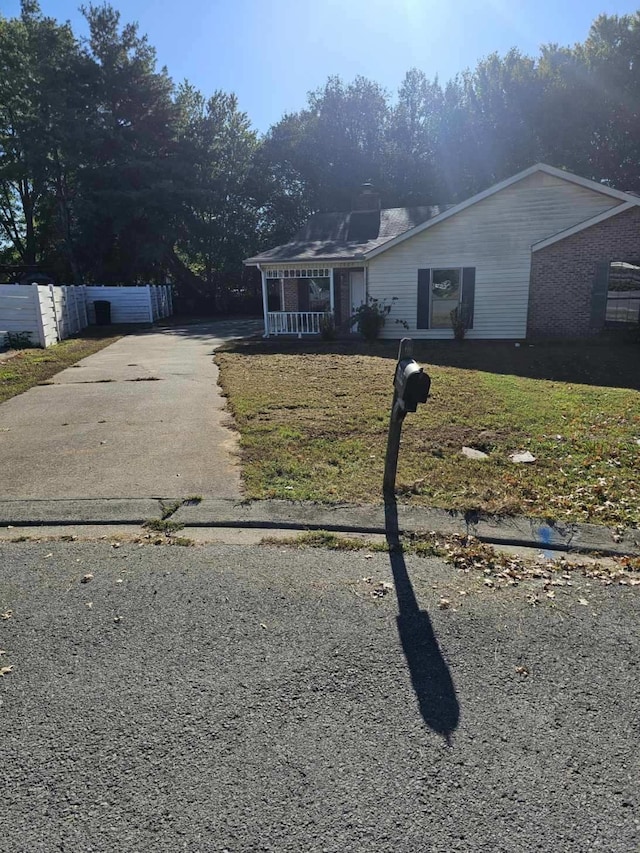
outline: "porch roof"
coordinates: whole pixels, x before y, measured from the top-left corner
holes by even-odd
[[[247,265],[290,262],[321,262],[362,260],[367,253],[389,241],[446,211],[450,205],[392,208],[373,211],[355,211],[317,214],[311,217],[289,243],[273,248],[245,261]]]

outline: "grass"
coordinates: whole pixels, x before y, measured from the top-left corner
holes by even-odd
[[[59,372],[118,340],[120,336],[112,331],[108,333],[97,328],[89,332],[85,331],[82,336],[69,339],[45,349],[28,349],[22,350],[8,360],[0,362],[0,403],[48,380]]]
[[[398,492],[401,502],[455,509],[617,525],[638,525],[640,518],[640,489],[637,473],[640,463],[640,351],[636,343],[584,343],[513,347],[513,343],[416,343],[416,358],[426,365],[432,379],[432,399],[404,423],[398,473]],[[248,498],[278,498],[336,502],[379,503],[397,344],[326,344],[250,342],[217,354],[222,386],[240,433],[245,491]],[[460,454],[463,445],[473,446],[490,454],[486,461],[468,460]],[[536,463],[516,465],[509,460],[509,453],[528,449],[536,458]]]

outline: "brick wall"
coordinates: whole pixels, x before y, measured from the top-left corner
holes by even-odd
[[[527,336],[552,337],[581,337],[599,332],[601,327],[591,329],[590,322],[592,289],[598,263],[609,261],[632,261],[640,259],[640,208],[635,208],[604,221],[532,254]]]
[[[284,302],[283,311],[298,311],[298,279],[284,279]]]

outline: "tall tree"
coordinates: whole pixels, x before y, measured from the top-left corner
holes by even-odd
[[[172,183],[176,157],[177,109],[173,99],[173,84],[165,68],[157,71],[155,51],[133,23],[121,26],[119,13],[108,5],[92,6],[82,8],[90,28],[89,51],[96,70],[92,165],[83,172],[83,262],[89,276],[107,281],[133,282],[162,276],[165,247],[173,232],[177,200]]]
[[[82,101],[82,93],[88,69],[80,48],[69,26],[43,16],[36,0],[23,0],[20,17],[13,19],[0,18],[0,228],[4,240],[12,246],[15,258],[30,266],[52,254],[52,250],[58,243],[73,269],[74,263],[68,207],[70,188],[70,163],[79,147],[77,137],[82,130],[87,113],[88,100]]]
[[[254,247],[258,216],[252,186],[253,159],[257,144],[257,135],[251,128],[247,115],[239,110],[236,97],[219,91],[207,99],[190,85],[184,84],[179,90],[176,102],[181,114],[181,126],[178,149],[183,190],[181,213],[177,227],[175,250],[171,254],[172,269],[180,274],[180,261],[194,274],[187,277],[188,284],[202,296],[205,292],[214,308],[219,301],[225,284],[237,279],[242,267],[242,260]]]

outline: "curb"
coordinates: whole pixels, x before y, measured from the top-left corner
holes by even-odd
[[[579,523],[562,523],[517,516],[503,517],[397,505],[399,533],[434,531],[445,534],[469,535],[488,543],[529,547],[552,552],[596,552],[605,555],[640,555],[640,528],[629,528],[619,535],[608,527]],[[385,533],[385,506],[328,505],[309,502],[290,502],[281,500],[239,501],[228,499],[204,499],[197,504],[182,504],[169,518],[187,527],[213,527],[306,530],[325,530],[341,533]],[[149,520],[162,518],[164,507],[182,500],[159,497],[135,499],[0,500],[0,525],[21,527],[85,525],[140,525]]]

